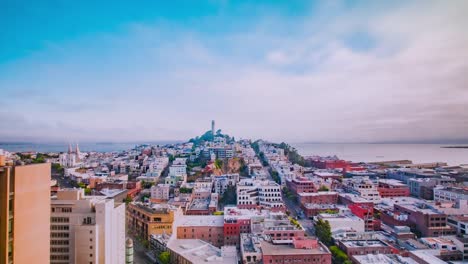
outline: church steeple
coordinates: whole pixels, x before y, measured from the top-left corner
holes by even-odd
[[[70,154],[74,151],[72,151],[72,147],[71,143],[69,143],[68,150],[68,154]]]
[[[75,153],[78,155],[80,154],[79,146],[77,142],[76,145]]]

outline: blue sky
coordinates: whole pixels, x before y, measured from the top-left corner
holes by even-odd
[[[262,138],[291,141],[352,142],[457,139],[466,138],[468,114],[464,109],[468,101],[468,62],[467,5],[465,1],[322,1],[194,1],[140,1],[136,4],[125,1],[7,1],[0,2],[0,122],[10,125],[0,127],[0,141],[69,141],[125,141],[185,139],[207,130],[213,118],[225,132],[244,138]]]

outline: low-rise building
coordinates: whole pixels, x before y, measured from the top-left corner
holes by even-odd
[[[379,193],[382,198],[393,197],[409,196],[410,195],[410,191],[408,186],[402,182],[397,180],[391,179],[382,179],[378,181],[378,186],[377,188]]]
[[[154,202],[160,202],[167,201],[169,200],[170,186],[169,184],[159,184],[151,187],[151,201]]]
[[[237,264],[238,262],[237,252],[235,247],[226,247],[218,248],[200,239],[172,239],[167,244],[167,249],[170,254],[170,264],[203,264],[207,263],[226,264]]]
[[[128,204],[127,213],[127,227],[133,232],[140,236],[145,238],[149,240],[151,235],[164,234],[172,234],[172,227],[174,219],[174,213],[178,210],[174,207],[166,204],[159,204],[134,202]]]
[[[207,242],[217,247],[220,247],[224,245],[224,216],[212,216],[185,215],[183,216],[179,216],[176,222],[177,234],[177,239],[199,239]]]

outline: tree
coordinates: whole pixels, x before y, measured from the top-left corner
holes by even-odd
[[[223,161],[219,159],[216,159],[214,163],[214,164],[217,169],[221,169],[223,165]]]
[[[332,243],[331,228],[329,222],[325,220],[320,219],[315,223],[315,227],[316,235],[320,241],[324,243],[325,245],[330,246]]]
[[[127,196],[124,200],[125,203],[128,204],[134,200],[129,196]]]
[[[323,185],[317,190],[320,191],[329,191],[329,189],[324,185]]]
[[[84,193],[85,191],[85,195],[91,195],[91,189],[89,188],[85,188]]]
[[[349,259],[345,252],[344,252],[336,246],[330,246],[329,248],[331,252],[336,263],[341,263],[345,264],[352,263]]]
[[[161,264],[169,264],[170,262],[170,253],[168,251],[164,251],[159,254],[158,259]]]

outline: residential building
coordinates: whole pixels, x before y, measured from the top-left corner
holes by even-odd
[[[51,170],[50,163],[19,166],[7,166],[5,162],[5,156],[0,152],[0,246],[0,263],[49,263],[50,259],[50,196]]]
[[[171,234],[173,229],[174,215],[177,209],[171,205],[163,204],[133,202],[128,204],[127,215],[127,227],[136,234],[149,240],[152,234]]]
[[[237,185],[237,206],[240,208],[245,208],[250,209],[259,207],[262,208],[274,210],[284,210],[284,205],[282,199],[280,185],[273,181],[262,180],[242,179]]]
[[[376,183],[372,182],[369,178],[370,177],[356,177],[352,178],[349,178],[343,179],[343,184],[345,188],[346,189],[361,196],[363,198],[369,201],[374,202],[379,202],[381,198],[379,191],[378,191]]]
[[[159,184],[151,187],[151,201],[154,202],[159,202],[168,201],[169,199],[170,185],[168,184]]]
[[[58,191],[56,196],[50,201],[51,205],[50,232],[50,263],[78,263],[121,264],[125,263],[125,203],[116,203],[114,199],[104,196],[84,196],[84,189],[64,189]]]

